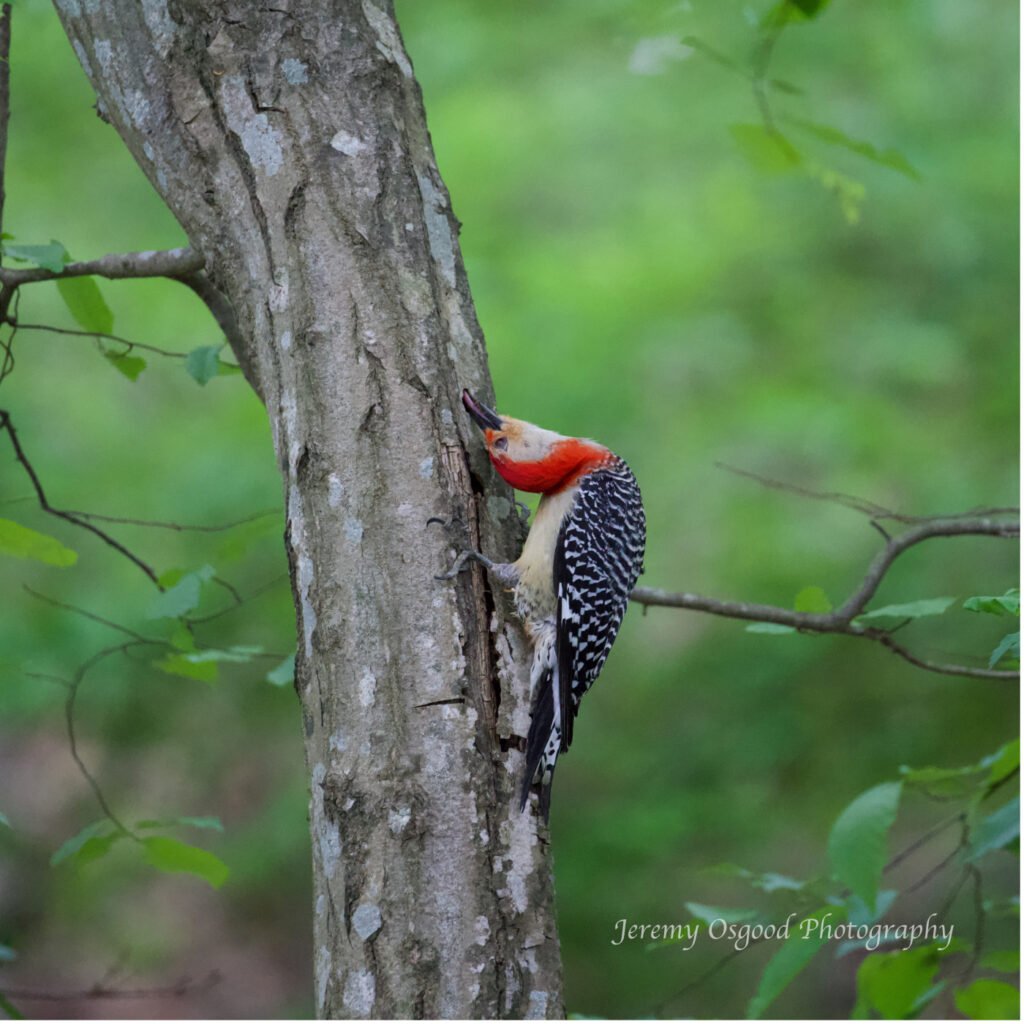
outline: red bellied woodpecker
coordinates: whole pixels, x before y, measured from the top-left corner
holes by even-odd
[[[631,592],[643,567],[646,527],[640,492],[631,470],[622,459],[597,442],[565,436],[491,411],[465,390],[461,397],[466,410],[484,433],[488,454],[499,474],[515,489],[543,494],[519,559],[512,563],[495,563],[474,550],[463,553],[445,578],[452,578],[471,560],[482,563],[497,580],[513,588],[517,608],[534,648],[531,676],[532,710],[520,804],[525,808],[534,781],[540,784],[539,807],[546,820],[549,813],[552,780],[558,755],[569,748],[581,699],[599,675],[618,632]]]

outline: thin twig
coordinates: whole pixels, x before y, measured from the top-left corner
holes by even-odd
[[[190,353],[168,350],[146,343],[134,341],[117,335],[100,332],[58,327],[44,324],[25,324],[12,317],[8,317],[6,321],[18,329],[28,331],[42,331],[64,336],[100,339],[113,342],[127,346],[126,354],[133,349],[138,349],[168,358],[185,359]]]
[[[916,839],[892,858],[883,868],[883,874],[890,872],[920,848],[939,835],[952,825],[965,820],[965,812],[959,812],[937,824]]]
[[[36,471],[23,450],[9,414],[6,410],[0,410],[0,430],[6,430],[13,446],[16,457],[27,473],[35,491],[41,508],[46,512],[91,532],[138,567],[153,583],[158,589],[163,590],[156,573],[149,565],[122,544],[100,528],[70,512],[53,507],[49,502]]]
[[[5,996],[29,1001],[64,1002],[94,999],[149,999],[173,997],[180,997],[192,992],[208,988],[219,983],[221,979],[220,971],[214,970],[203,978],[195,981],[186,977],[171,985],[137,989],[115,989],[99,983],[87,989],[77,991],[60,993],[28,989],[13,989],[4,987],[2,991]]]
[[[220,618],[229,613],[236,611],[241,606],[237,604],[231,604],[219,610],[201,617],[193,617],[188,619],[189,625],[201,625]],[[243,599],[243,603],[247,603],[275,588],[278,584],[290,578],[288,573],[282,573],[256,589]]]
[[[90,669],[103,660],[114,654],[121,653],[147,642],[134,640],[103,649],[79,666],[68,685],[68,693],[65,703],[65,724],[71,756],[82,775],[90,787],[103,813],[121,834],[138,842],[139,838],[112,810],[97,780],[85,764],[78,750],[74,718],[75,705],[81,685]]]
[[[10,69],[9,60],[11,40],[11,18],[12,8],[10,3],[4,3],[0,15],[0,227],[2,227],[4,206],[6,197],[6,178],[5,174],[10,108]]]
[[[71,514],[83,519],[117,524],[184,532],[218,533],[228,531],[263,518],[280,514],[279,509],[268,509],[237,520],[221,524],[210,525],[198,524],[185,524],[167,521],[148,520],[69,510]]]
[[[800,612],[775,606],[744,602],[724,601],[689,593],[670,592],[655,588],[637,587],[630,598],[641,605],[683,608],[734,619],[783,625],[804,632],[845,635],[874,641],[915,666],[936,673],[997,680],[1013,680],[1018,678],[1019,672],[935,662],[918,656],[892,638],[892,631],[859,623],[855,620],[866,608],[886,574],[898,557],[910,548],[927,540],[940,537],[983,536],[1001,538],[1019,537],[1019,522],[994,518],[964,516],[926,520],[887,540],[885,546],[872,562],[860,584],[839,607],[828,613]]]
[[[158,638],[152,638],[144,636],[133,630],[80,607],[62,602],[34,590],[25,583],[22,588],[33,597],[56,608],[71,612],[131,637],[141,643],[150,644],[163,644],[167,642]]]
[[[861,513],[874,520],[871,525],[882,533],[885,538],[889,539],[888,535],[876,520],[889,520],[911,524],[973,516],[1019,515],[1019,507],[981,507],[971,509],[964,513],[921,516],[902,513],[887,508],[873,501],[842,492],[819,491],[761,475],[752,471],[716,461],[713,466],[739,477],[753,481],[766,488],[813,500],[839,505]]]

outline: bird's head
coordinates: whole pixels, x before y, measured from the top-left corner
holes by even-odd
[[[521,420],[499,415],[475,399],[468,390],[463,390],[462,401],[467,411],[483,432],[488,453],[498,473],[513,487],[522,491],[541,493],[555,493],[572,484],[584,473],[608,461],[612,454],[607,449],[593,441],[568,437]]]

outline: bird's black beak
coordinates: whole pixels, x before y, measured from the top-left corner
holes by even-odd
[[[498,430],[502,429],[502,420],[497,414],[474,398],[467,388],[462,391],[462,401],[464,406],[477,425],[482,429],[491,429]]]

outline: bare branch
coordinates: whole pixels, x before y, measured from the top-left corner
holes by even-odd
[[[1019,521],[966,516],[923,521],[895,537],[886,537],[886,545],[872,562],[863,580],[842,605],[830,613],[801,612],[769,605],[719,600],[689,593],[678,593],[645,587],[635,588],[630,598],[641,605],[672,607],[698,611],[729,618],[788,626],[799,631],[854,636],[877,642],[898,656],[922,669],[942,674],[1001,680],[1018,679],[1018,672],[934,662],[918,656],[892,638],[892,631],[857,623],[855,619],[864,611],[885,575],[899,556],[908,549],[926,540],[939,537],[980,536],[1007,538],[1019,537]]]
[[[41,267],[30,267],[22,269],[0,269],[0,283],[7,287],[16,288],[25,284],[94,275],[110,279],[133,279],[157,277],[169,277],[177,279],[202,271],[205,261],[201,254],[190,248],[178,248],[169,250],[134,252],[110,254],[97,259],[70,263],[57,272]]]

